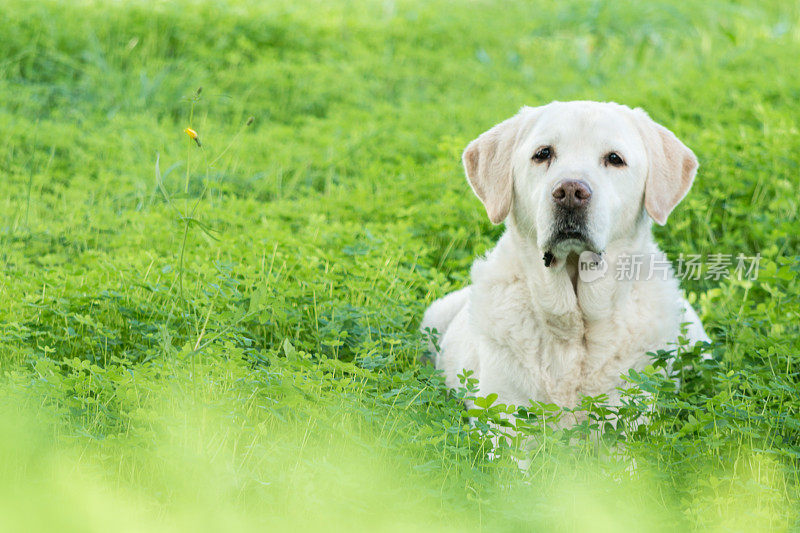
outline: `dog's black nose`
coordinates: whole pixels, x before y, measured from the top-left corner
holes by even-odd
[[[584,207],[588,204],[592,194],[591,188],[585,181],[579,180],[570,179],[563,180],[556,184],[552,192],[553,199],[557,204],[567,208],[573,208]]]

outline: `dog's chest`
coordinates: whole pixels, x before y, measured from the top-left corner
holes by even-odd
[[[484,331],[498,349],[498,369],[505,368],[517,397],[555,403],[566,406],[575,405],[581,396],[607,394],[612,402],[618,399],[617,387],[623,383],[620,376],[631,368],[642,368],[649,360],[647,352],[662,348],[674,340],[677,325],[663,318],[664,310],[632,300],[619,303],[608,317],[588,322],[578,309],[559,315],[550,314],[532,304],[520,287],[509,286],[502,310],[494,307],[495,312],[501,312],[506,319],[499,320],[497,316],[479,322],[490,327]]]

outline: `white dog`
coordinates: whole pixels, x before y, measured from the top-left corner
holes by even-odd
[[[472,285],[437,300],[425,313],[421,328],[436,330],[439,350],[434,353],[436,367],[443,370],[448,387],[460,386],[459,373],[473,370],[482,396],[495,392],[502,403],[528,406],[530,399],[573,408],[581,396],[607,394],[611,403],[619,401],[620,374],[649,364],[647,353],[676,346],[682,323],[688,323],[689,342],[709,341],[696,313],[683,298],[678,285],[651,235],[651,218],[661,225],[690,188],[698,165],[695,155],[668,130],[652,121],[644,111],[612,103],[578,102],[555,102],[536,108],[525,107],[515,116],[490,129],[468,145],[462,157],[470,185],[484,205],[492,224],[506,223],[506,230],[494,249],[472,265]],[[638,266],[627,274],[621,279],[622,266]]]

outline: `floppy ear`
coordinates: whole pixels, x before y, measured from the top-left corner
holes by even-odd
[[[524,108],[519,114],[495,126],[471,142],[464,151],[462,158],[468,180],[474,192],[482,202],[492,223],[499,224],[506,218],[511,208],[513,193],[512,158],[523,119]]]
[[[649,167],[645,187],[645,208],[652,219],[660,225],[664,225],[669,215],[690,189],[698,167],[698,162],[693,152],[680,141],[671,131],[656,123],[642,110],[638,108],[633,111],[638,115],[649,162]]]

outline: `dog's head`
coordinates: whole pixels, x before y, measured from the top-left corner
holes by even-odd
[[[609,243],[632,233],[639,224],[648,223],[645,213],[662,226],[670,213],[691,188],[698,164],[695,155],[668,130],[652,121],[644,111],[615,103],[580,102],[555,102],[536,108],[525,107],[515,116],[490,129],[468,145],[462,157],[470,185],[483,203],[491,221],[498,225],[510,215],[518,229],[533,240],[542,251],[556,257],[588,250],[601,253]]]

